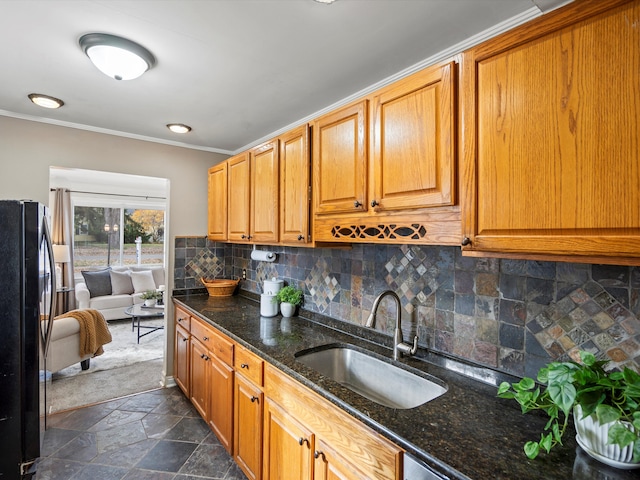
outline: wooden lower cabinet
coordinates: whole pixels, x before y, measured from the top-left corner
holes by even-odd
[[[234,359],[235,378],[234,399],[234,458],[247,477],[251,480],[260,480],[262,476],[262,456],[264,395],[262,390],[263,380],[264,361],[259,357],[242,346],[236,345]]]
[[[312,480],[313,468],[313,455],[315,438],[312,432],[298,421],[290,414],[267,397],[265,402],[264,443],[263,457],[264,463],[263,480]]]
[[[403,470],[402,465],[403,452],[400,448],[340,410],[310,390],[269,365],[265,365],[265,412],[263,449],[264,473],[263,480],[281,480],[354,479],[399,480]]]
[[[176,306],[175,313],[174,350],[174,379],[176,383],[186,396],[190,399],[190,321],[191,319],[189,314]]]
[[[233,391],[234,371],[230,365],[233,353],[233,344],[216,333],[208,326],[198,320],[193,319],[191,324],[190,357],[191,385],[190,398],[194,406],[216,435],[221,443],[229,453],[233,454]]]

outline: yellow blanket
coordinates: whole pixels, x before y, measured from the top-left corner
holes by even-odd
[[[103,345],[112,342],[112,337],[106,321],[103,316],[98,310],[89,309],[83,310],[74,310],[58,316],[54,320],[61,318],[74,318],[79,322],[80,328],[80,344],[79,353],[81,357],[91,353],[94,357],[104,354]]]

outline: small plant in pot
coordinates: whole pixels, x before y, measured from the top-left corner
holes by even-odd
[[[292,286],[285,286],[276,293],[275,301],[280,302],[280,308],[281,312],[284,317],[292,317],[295,313],[296,307],[302,304],[304,296],[302,290]]]
[[[553,362],[538,371],[537,379],[543,386],[538,385],[533,379],[526,377],[516,383],[503,382],[498,388],[498,396],[502,398],[515,399],[520,405],[523,413],[538,410],[545,412],[549,418],[539,441],[528,441],[524,447],[525,454],[533,460],[542,450],[548,452],[556,445],[560,444],[572,413],[577,431],[576,441],[593,458],[619,468],[640,468],[640,375],[626,366],[623,371],[605,371],[606,361],[598,361],[594,355],[585,351],[579,351],[581,362]]]
[[[156,305],[157,301],[158,300],[163,298],[163,293],[159,291],[155,290],[149,290],[142,293],[141,297],[144,301],[144,306],[150,307]]]

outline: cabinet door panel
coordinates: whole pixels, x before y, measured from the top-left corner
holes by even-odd
[[[233,437],[233,369],[214,356],[210,356],[210,373],[211,377],[210,386],[209,424],[222,444],[229,453],[232,453]]]
[[[633,2],[594,16],[587,8],[607,8],[604,2],[587,7],[571,5],[550,15],[548,23],[541,25],[542,30],[513,31],[518,46],[508,48],[509,34],[465,53],[465,112],[476,112],[463,120],[470,127],[465,150],[470,157],[465,172],[465,191],[472,194],[465,202],[464,234],[473,240],[466,250],[544,254],[622,257],[640,257],[640,166],[638,160],[638,133],[640,129],[640,32],[633,25],[640,20],[640,4]]]
[[[305,125],[280,137],[280,241],[284,243],[303,244],[309,242],[310,182],[310,165],[308,135],[309,127]]]
[[[374,187],[372,199],[378,203],[377,211],[451,205],[454,201],[455,136],[454,131],[454,63],[433,67],[417,73],[384,89],[373,98],[373,169]]]
[[[190,354],[191,360],[191,401],[202,417],[208,421],[209,401],[209,364],[207,360],[208,352],[200,343],[192,337],[190,344],[191,350]]]
[[[307,480],[311,478],[312,470],[312,458],[314,439],[312,432],[301,425],[276,404],[267,399],[265,403],[264,460],[264,480]]]
[[[227,161],[210,168],[208,174],[208,239],[217,241],[227,240],[227,207],[228,203],[227,188]]]
[[[251,180],[252,192],[251,196],[250,237],[251,242],[277,242],[279,231],[279,162],[278,141],[274,140],[251,151]]]
[[[313,149],[315,214],[324,214],[366,211],[366,197],[367,173],[366,169],[367,155],[366,145],[367,137],[367,114],[366,109],[367,101],[363,101],[322,117],[314,123],[314,136]]]
[[[249,153],[245,152],[228,160],[228,196],[229,200],[228,207],[228,238],[230,241],[247,242],[250,232],[250,221],[249,217],[250,207],[250,170]]]
[[[236,375],[234,401],[234,457],[236,461],[250,480],[259,480],[262,476],[262,434],[263,412],[263,395],[260,389],[240,375]]]
[[[315,463],[314,461],[314,480],[368,480],[367,476],[357,470],[351,463],[336,452],[326,443],[319,438],[316,443],[316,449],[314,452]]]
[[[174,376],[176,383],[188,398],[190,396],[189,365],[189,349],[190,351],[189,341],[190,335],[188,331],[177,325],[175,331],[174,367]]]

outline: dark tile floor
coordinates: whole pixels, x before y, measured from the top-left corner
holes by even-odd
[[[38,465],[36,480],[246,480],[245,476],[180,390],[175,388],[161,389],[70,411],[54,414],[49,417],[41,460]]]

